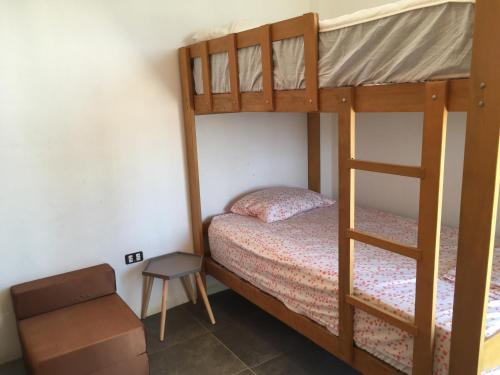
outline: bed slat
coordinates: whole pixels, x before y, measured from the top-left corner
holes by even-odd
[[[355,296],[350,295],[345,297],[348,303],[364,311],[389,323],[407,332],[413,336],[418,336],[419,329],[413,322],[407,321],[392,313],[382,310],[376,306],[359,298]]]
[[[307,112],[318,111],[318,18],[316,13],[309,13],[302,16],[272,24],[271,29],[272,41],[277,41],[297,37],[303,37],[304,43],[305,89],[303,99],[304,102],[302,106]],[[288,92],[295,91],[302,91],[300,90],[291,90]]]
[[[362,242],[366,244],[374,246],[404,256],[417,260],[421,259],[421,251],[416,248],[400,243],[384,239],[375,235],[366,233],[358,230],[351,229],[347,232],[347,236],[353,240]]]
[[[236,34],[232,34],[208,41],[208,54],[210,55],[220,53],[227,53],[228,55],[230,86],[230,96],[231,100],[230,107],[230,112],[236,112],[240,111],[240,98],[238,65],[236,43]],[[209,109],[213,111],[213,106]]]
[[[203,94],[196,95],[198,98],[198,102],[204,107],[208,109],[208,111],[212,111],[213,107],[211,81],[211,71],[209,55],[208,50],[208,42],[204,41],[196,44],[189,47],[190,57],[192,59],[197,58],[201,58],[202,70],[203,90]],[[197,103],[195,99],[195,106]]]
[[[250,98],[257,99],[252,102],[252,106],[245,108],[248,110],[252,111],[252,107],[259,111],[274,111],[273,74],[272,45],[271,32],[271,25],[265,25],[257,28],[241,32],[236,34],[236,38],[237,48],[239,49],[257,45],[261,47],[262,75],[263,93],[244,93],[245,95],[252,94],[262,94],[258,95],[250,96]]]
[[[319,85],[318,68],[318,18],[316,13],[310,13],[303,16],[304,27],[304,55],[305,71],[306,91],[308,103],[311,105],[311,110],[318,110],[319,103],[318,102],[318,89]]]

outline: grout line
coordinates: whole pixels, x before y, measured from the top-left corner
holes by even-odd
[[[247,364],[238,357],[233,351],[218,338],[215,334],[211,333],[210,333],[216,340],[217,341],[225,348],[236,358],[244,365],[245,369],[242,369],[242,371],[248,369],[253,373],[254,373]]]
[[[251,369],[258,367],[271,361],[285,355],[286,353],[282,352],[284,353],[278,353],[274,356],[263,361],[253,366],[252,367]]]
[[[241,374],[246,371],[248,370],[249,371],[253,374],[256,375],[256,373],[252,371],[252,369],[248,367],[245,368],[238,372],[232,375],[237,375]]]

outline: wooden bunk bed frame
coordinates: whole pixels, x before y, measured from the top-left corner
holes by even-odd
[[[354,308],[362,309],[410,333],[414,338],[413,375],[432,375],[434,350],[435,313],[444,152],[447,111],[468,112],[462,192],[454,307],[449,374],[479,374],[484,369],[500,366],[500,334],[485,341],[485,326],[492,262],[499,180],[500,96],[500,2],[496,0],[477,0],[471,78],[434,82],[318,89],[318,17],[314,13],[184,47],[179,49],[193,244],[196,254],[205,254],[204,268],[206,272],[361,372],[367,374],[398,374],[396,369],[354,345],[353,334]],[[207,226],[202,222],[195,116],[231,112],[307,112],[308,170],[309,189],[320,191],[320,112],[339,113],[339,336],[335,336],[322,326],[309,319],[286,308],[284,304],[226,269],[210,257],[205,236]],[[418,244],[416,248],[354,230],[354,170],[360,170],[411,177],[420,179],[419,222]],[[415,259],[417,263],[415,321],[406,321],[353,296],[353,244],[356,240]],[[354,146],[355,116],[356,112],[424,112],[424,120],[421,166],[408,166],[356,160]],[[272,42],[299,36],[304,37],[305,75],[305,90],[273,91]],[[263,92],[239,92],[237,49],[259,44],[262,52]],[[211,94],[210,54],[228,52],[231,92],[226,94]],[[195,95],[193,89],[192,58],[202,58],[203,95]]]

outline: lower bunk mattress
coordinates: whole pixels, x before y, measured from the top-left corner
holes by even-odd
[[[255,218],[233,214],[226,214],[215,217],[209,228],[209,238],[212,258],[234,273],[283,302],[289,309],[306,316],[324,326],[334,334],[338,336],[338,221],[337,204],[330,207],[316,209],[279,222],[265,223]],[[414,314],[416,261],[355,241],[354,294],[405,319],[413,320]],[[434,366],[434,374],[448,374],[449,353],[454,293],[454,270],[456,265],[457,229],[442,227],[436,318],[436,342]],[[413,340],[409,334],[363,311],[355,309],[354,336],[356,345],[404,372],[411,373]],[[417,240],[417,221],[372,209],[356,208],[356,229],[380,235],[395,241],[415,245]],[[496,248],[492,285],[488,309],[486,337],[490,338],[500,332],[500,290],[497,283],[500,276],[500,252]],[[486,372],[500,374],[500,367]]]

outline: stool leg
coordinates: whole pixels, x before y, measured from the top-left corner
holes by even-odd
[[[143,276],[143,287],[142,304],[141,315],[141,319],[145,319],[146,316],[151,294],[152,286],[153,286],[154,278],[150,276]]]
[[[196,279],[198,287],[206,308],[212,324],[215,324],[215,320],[214,317],[206,292],[200,275],[199,272],[196,272]]]
[[[162,301],[161,314],[160,337],[160,341],[164,341],[165,331],[166,316],[167,310],[167,302],[168,286],[168,282],[165,278],[165,280],[163,280]]]
[[[196,304],[196,296],[194,293],[190,276],[189,275],[181,277],[181,281],[183,285],[184,289],[189,300],[191,300],[193,304]]]

